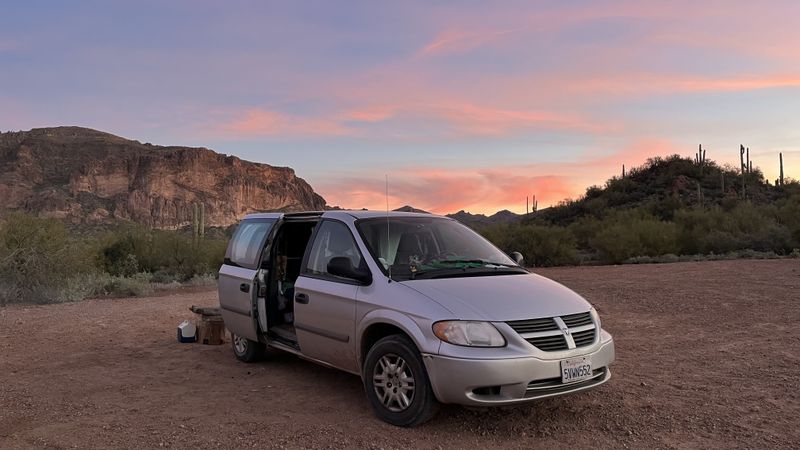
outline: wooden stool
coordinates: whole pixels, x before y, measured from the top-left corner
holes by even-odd
[[[189,309],[196,314],[197,342],[208,345],[219,345],[224,343],[225,328],[223,319],[219,308],[207,307],[201,307],[193,306]]]

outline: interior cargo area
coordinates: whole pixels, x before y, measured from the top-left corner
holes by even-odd
[[[300,274],[302,261],[317,221],[288,221],[283,224],[278,231],[268,257],[272,270],[269,271],[268,277],[265,281],[267,287],[265,300],[268,336],[292,345],[296,344],[296,336],[294,326],[294,285]]]

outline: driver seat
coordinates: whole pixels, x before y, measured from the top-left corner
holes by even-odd
[[[395,258],[394,264],[398,264],[405,265],[409,264],[409,260],[412,256],[416,256],[420,257],[424,254],[421,241],[418,234],[414,233],[406,233],[402,234],[398,243],[398,247]]]

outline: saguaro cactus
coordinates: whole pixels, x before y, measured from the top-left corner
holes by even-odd
[[[625,166],[623,163],[622,168],[622,178],[625,178],[626,177],[626,173]]]
[[[782,151],[780,154],[779,152],[780,172],[779,177],[780,185],[783,186],[784,184],[784,175],[783,164]]]
[[[198,235],[201,240],[204,236],[204,230],[205,226],[204,213],[205,208],[204,207],[204,203],[200,203],[199,218],[199,228]]]
[[[699,180],[696,184],[697,184],[698,203],[703,204],[704,201],[703,194]]]
[[[538,208],[538,200],[537,200],[535,195],[533,195],[532,200],[532,212],[536,212]]]
[[[741,172],[743,175],[746,171],[745,159],[744,158],[745,152],[745,148],[741,143],[740,145],[740,166]]]
[[[749,156],[749,147],[747,147],[746,150],[746,158],[748,173],[752,173],[752,162]]]
[[[747,171],[747,166],[746,166],[744,157],[745,155],[745,147],[740,143],[740,167],[741,171],[742,193],[741,192],[742,198],[746,198],[746,177],[745,175]]]
[[[192,203],[192,233],[195,238],[198,234],[199,224],[199,220],[198,207],[196,203]]]
[[[205,208],[203,203],[192,203],[192,232],[193,240],[196,242],[204,237],[204,230],[205,226],[204,213]]]
[[[699,165],[700,169],[700,173],[702,176],[706,158],[706,150],[702,149],[702,144],[698,144],[698,151],[695,156],[695,163]]]

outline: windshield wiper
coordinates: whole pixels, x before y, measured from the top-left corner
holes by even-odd
[[[520,267],[515,264],[502,263],[498,262],[494,262],[482,259],[446,259],[444,260],[438,260],[434,261],[434,264],[480,264],[497,266],[508,267]]]

